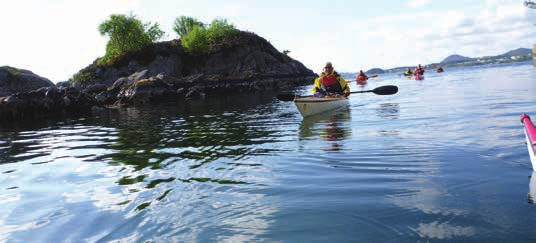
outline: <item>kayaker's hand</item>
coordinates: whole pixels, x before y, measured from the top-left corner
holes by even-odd
[[[348,97],[350,94],[350,92],[349,91],[345,91],[344,96],[344,97]]]

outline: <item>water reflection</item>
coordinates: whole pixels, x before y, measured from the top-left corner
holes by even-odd
[[[451,239],[461,237],[466,237],[474,235],[478,232],[474,227],[459,226],[446,222],[441,222],[436,221],[429,223],[420,223],[418,227],[414,229],[420,237],[424,238],[433,239]]]
[[[341,141],[347,137],[351,136],[351,128],[349,127],[351,118],[350,109],[346,109],[339,111],[331,112],[327,114],[321,114],[303,119],[300,125],[300,139],[307,139],[318,136],[325,141],[329,141],[330,146],[325,151],[341,151],[343,144]]]
[[[263,193],[254,193],[272,180],[270,160],[262,159],[266,155],[275,154],[278,149],[275,144],[282,135],[277,126],[281,126],[281,121],[273,119],[272,95],[231,96],[228,100],[210,100],[160,104],[143,107],[121,108],[108,110],[90,117],[57,122],[53,124],[38,123],[39,127],[0,127],[0,163],[11,163],[2,168],[5,176],[28,178],[27,180],[13,180],[3,188],[11,189],[9,198],[17,194],[21,203],[15,204],[8,200],[3,201],[5,217],[0,217],[0,228],[13,228],[4,237],[30,241],[41,234],[28,234],[29,228],[22,227],[40,221],[49,223],[41,226],[43,234],[49,234],[55,227],[63,227],[62,222],[51,220],[49,215],[55,215],[56,209],[61,209],[62,213],[88,219],[86,226],[103,239],[117,240],[126,235],[152,235],[150,230],[158,228],[163,235],[178,242],[215,239],[219,232],[228,231],[239,237],[257,238],[270,223],[264,219],[277,210],[266,204]],[[49,172],[55,167],[52,179],[44,179],[39,188],[56,188],[49,185],[58,181],[77,181],[62,185],[60,194],[50,193],[36,200],[29,197],[20,197],[36,187],[25,184],[37,177],[50,178]],[[29,200],[44,206],[34,213],[35,217],[28,217],[16,224],[8,225],[4,222],[12,222],[15,214]],[[101,217],[113,217],[107,223],[92,221],[93,215]],[[175,234],[177,229],[194,229],[189,239],[187,234]],[[148,220],[141,222],[136,219],[143,213]],[[27,165],[35,165],[32,171],[24,169]],[[207,229],[199,224],[210,225],[213,229]],[[174,222],[165,225],[158,222]],[[132,226],[123,228],[116,225]],[[79,235],[71,238],[81,239]],[[79,205],[84,205],[81,212]]]
[[[530,177],[529,189],[528,198],[528,203],[531,204],[536,204],[535,202],[536,196],[536,172],[534,171],[532,171],[532,173]]]
[[[121,123],[117,136],[117,142],[113,145],[115,152],[111,157],[111,164],[125,166],[123,176],[118,180],[118,184],[125,187],[122,191],[131,194],[138,194],[137,198],[121,202],[139,211],[151,207],[153,222],[177,222],[159,226],[161,232],[169,231],[168,239],[191,241],[198,239],[214,239],[216,232],[229,231],[240,237],[247,236],[254,240],[269,224],[264,218],[277,211],[263,203],[262,194],[248,192],[259,189],[259,184],[271,181],[270,169],[260,157],[265,154],[270,154],[275,150],[269,145],[277,140],[279,130],[274,129],[276,122],[266,114],[270,112],[269,105],[231,99],[229,102],[192,102],[183,107],[179,106],[175,109],[166,106],[166,113],[145,109],[138,111],[129,110],[128,120]],[[191,229],[175,236],[176,230]],[[132,233],[143,227],[137,224]],[[221,240],[226,240],[224,236],[219,236]],[[210,225],[209,229],[201,226]]]
[[[456,224],[458,218],[462,218],[467,216],[471,213],[464,209],[454,208],[444,205],[449,192],[439,187],[433,187],[431,181],[427,182],[423,181],[427,186],[411,188],[405,192],[391,198],[391,201],[398,206],[416,214],[424,213],[420,222],[415,228],[411,227],[420,237],[431,239],[453,239],[459,237],[467,237],[477,234],[477,228],[470,226],[464,226]]]
[[[367,81],[356,81],[355,83],[357,87],[363,89],[366,85],[367,87]]]
[[[377,116],[383,119],[393,119],[391,120],[399,119],[400,114],[399,113],[399,104],[397,103],[382,103],[384,104],[380,104],[378,108],[376,110]]]
[[[350,109],[340,111],[332,112],[325,114],[321,114],[309,117],[303,119],[300,125],[300,138],[305,139],[315,136],[320,135],[324,140],[331,141],[338,141],[350,135],[350,130],[348,127],[348,122],[351,120]]]
[[[340,141],[344,139],[345,137],[349,136],[350,130],[346,127],[345,127],[343,122],[347,122],[348,121],[350,117],[348,112],[343,112],[345,113],[340,113],[340,115],[332,115],[326,124],[326,128],[321,131],[320,136],[322,138],[325,140],[330,141]]]

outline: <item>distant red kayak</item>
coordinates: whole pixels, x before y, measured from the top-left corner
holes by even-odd
[[[526,139],[526,142],[531,162],[533,170],[536,171],[536,157],[535,153],[536,149],[536,128],[535,128],[533,123],[530,118],[527,114],[522,114],[521,117],[521,123],[522,123],[524,127],[524,131]]]
[[[359,75],[358,77],[357,75],[356,81],[367,81],[368,77]]]
[[[363,85],[367,84],[367,80],[362,80],[356,79],[356,84],[359,85]]]

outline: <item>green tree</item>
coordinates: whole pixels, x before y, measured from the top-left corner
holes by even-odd
[[[203,29],[198,26],[194,26],[193,30],[192,30],[186,35],[181,39],[182,45],[186,52],[193,54],[199,54],[203,52],[208,50],[209,46],[209,44],[207,36],[207,30]]]
[[[123,14],[112,14],[109,19],[100,24],[98,28],[101,35],[108,35],[110,38],[106,46],[106,53],[104,57],[99,60],[100,64],[109,62],[111,60],[127,52],[133,52],[138,51],[162,37],[164,32],[160,30],[159,25],[156,23],[151,25],[151,23],[144,24],[134,16],[132,14],[128,16]]]
[[[193,54],[199,54],[205,51],[209,50],[210,46],[223,43],[239,33],[239,30],[235,28],[232,24],[228,23],[226,19],[216,19],[211,22],[208,28],[200,25],[195,25],[192,30],[181,38],[181,42],[186,52]]]
[[[150,22],[146,24],[144,24],[144,28],[146,33],[151,41],[153,43],[162,38],[163,35],[164,37],[165,32],[161,30],[159,24],[157,23],[152,24],[152,26]]]
[[[212,21],[208,30],[208,32],[207,36],[209,40],[209,43],[213,44],[222,42],[229,39],[233,36],[239,32],[235,27],[235,26],[229,23],[228,23],[226,19],[222,19],[218,18]]]
[[[192,31],[193,31],[196,26],[201,29],[205,28],[205,24],[192,17],[182,16],[181,16],[175,19],[173,30],[177,33],[179,37],[183,37],[190,33]]]

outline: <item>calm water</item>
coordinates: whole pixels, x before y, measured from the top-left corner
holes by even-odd
[[[155,107],[125,108],[106,111],[95,116],[63,121],[42,121],[31,123],[3,124],[0,131],[0,242],[250,242],[254,241],[283,242],[536,242],[536,204],[532,204],[531,188],[536,193],[536,176],[531,184],[532,171],[519,118],[523,112],[536,118],[536,68],[529,64],[522,65],[449,69],[440,74],[428,72],[424,81],[407,80],[404,76],[385,75],[372,79],[363,88],[351,83],[352,91],[372,89],[382,85],[395,84],[401,89],[397,95],[380,96],[369,93],[351,95],[351,106],[347,109],[303,120],[292,102],[281,102],[272,94],[240,96],[226,100],[162,104]],[[298,93],[309,94],[311,86],[296,89]]]

